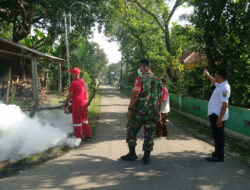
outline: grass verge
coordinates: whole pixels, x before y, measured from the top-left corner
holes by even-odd
[[[92,101],[88,110],[88,115],[89,123],[91,130],[92,134],[94,134],[96,121],[98,120],[100,108],[101,92],[100,90],[97,90],[96,94]]]
[[[188,118],[181,116],[174,112],[171,112],[168,117],[169,119],[179,127],[191,134],[196,138],[206,142],[212,145],[213,145],[213,139],[211,131],[209,128],[202,126],[196,122]],[[226,154],[230,156],[238,159],[249,164],[250,164],[250,149],[247,147],[243,145],[228,137],[225,137],[225,150]]]
[[[12,175],[16,175],[26,169],[35,166],[44,162],[62,155],[67,152],[71,149],[67,146],[57,146],[49,149],[41,153],[33,155],[29,157],[23,158],[19,160],[15,161],[12,161],[0,162],[0,178],[2,178],[7,177]],[[89,121],[92,133],[93,134],[94,134],[95,128],[95,124],[97,120],[99,115],[100,105],[101,94],[100,90],[98,90],[90,105],[88,109],[89,117]],[[52,100],[54,103],[58,103],[58,99],[56,98]],[[72,136],[73,134],[69,135]]]
[[[30,104],[26,103],[22,101],[12,100],[11,101],[10,99],[9,104],[14,104],[18,106],[22,109],[31,107]]]

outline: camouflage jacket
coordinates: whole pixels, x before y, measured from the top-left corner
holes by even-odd
[[[156,78],[152,73],[144,73],[140,78],[141,87],[141,91],[139,94],[138,100],[134,111],[146,120],[156,120],[158,119],[158,115],[160,108],[160,104],[162,93],[162,84],[160,80],[161,79]]]

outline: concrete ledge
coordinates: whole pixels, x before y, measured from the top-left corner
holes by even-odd
[[[246,146],[250,146],[250,137],[237,132],[227,128],[225,128],[225,132],[226,136],[227,136]],[[185,112],[179,110],[171,107],[171,111],[173,111],[178,114],[185,117],[190,119],[200,124],[202,125],[200,126],[210,127],[210,125],[209,121],[203,119],[198,117]]]

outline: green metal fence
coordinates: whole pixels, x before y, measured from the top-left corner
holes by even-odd
[[[207,114],[208,102],[208,101],[187,97],[178,96],[173,94],[170,94],[170,103],[171,107],[201,118],[207,120],[208,120]],[[237,107],[235,106],[229,106],[229,119],[226,123],[225,127],[238,132],[244,135],[250,136],[250,109]]]

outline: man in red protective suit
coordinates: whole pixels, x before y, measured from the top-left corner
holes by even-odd
[[[69,92],[69,93],[66,99],[63,104],[63,108],[67,106],[70,100],[72,100],[72,116],[73,122],[74,134],[76,138],[81,138],[82,140],[82,132],[84,133],[85,139],[86,141],[91,140],[91,133],[90,128],[88,123],[87,96],[85,81],[80,78],[80,74],[81,70],[79,68],[75,67],[73,69],[66,71],[70,73],[73,79],[73,80],[70,85]]]

